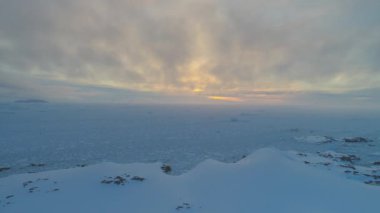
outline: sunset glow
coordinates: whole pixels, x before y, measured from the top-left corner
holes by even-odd
[[[209,96],[207,97],[211,100],[223,101],[230,102],[242,102],[243,100],[239,98],[235,97],[231,97],[219,96]]]
[[[244,101],[260,101],[264,99],[280,99],[292,103],[321,96],[330,100],[344,99],[355,100],[365,95],[368,100],[375,100],[380,88],[379,54],[380,46],[378,23],[380,23],[379,5],[371,1],[333,1],[323,2],[290,0],[270,1],[265,0],[242,1],[208,0],[112,1],[94,0],[90,3],[83,0],[66,0],[64,8],[59,0],[45,1],[16,0],[0,2],[0,55],[4,56],[0,61],[0,100],[31,97],[60,101],[103,102],[118,100],[122,102],[151,100],[158,101],[162,98],[168,98],[178,103],[192,99],[201,103],[204,98],[234,102],[242,101],[239,97],[244,97]],[[224,94],[219,97],[213,94]]]

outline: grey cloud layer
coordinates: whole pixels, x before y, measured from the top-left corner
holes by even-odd
[[[169,0],[156,1],[150,0],[111,0],[107,1],[99,0],[88,1],[82,0],[1,0],[0,5],[0,75],[15,73],[28,76],[88,85],[103,85],[143,91],[185,91],[200,87],[210,93],[235,93],[265,89],[281,91],[303,90],[314,91],[334,91],[376,88],[380,83],[380,16],[380,1],[371,0],[355,1],[322,0],[318,1],[288,0],[269,1],[259,0],[252,1],[234,0],[185,0],[181,1]]]

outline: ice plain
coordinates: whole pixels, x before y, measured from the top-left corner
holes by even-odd
[[[0,104],[0,167],[10,169],[0,172],[0,197],[2,212],[19,212],[27,207],[32,212],[84,212],[175,212],[179,211],[198,212],[349,212],[377,212],[380,189],[375,182],[380,172],[374,162],[379,161],[379,146],[380,114],[374,111],[336,110],[326,110],[265,107],[207,106],[178,106],[100,105],[28,104]],[[102,179],[126,175],[131,177],[124,177],[128,183],[122,186],[113,184],[101,184]],[[369,141],[361,143],[347,143],[344,139],[350,139],[361,136]],[[172,167],[170,174],[166,174],[159,169],[163,163]],[[144,181],[130,180],[136,175],[145,177]],[[68,199],[68,203],[60,203],[63,199]],[[30,185],[22,186],[29,181],[33,181]]]

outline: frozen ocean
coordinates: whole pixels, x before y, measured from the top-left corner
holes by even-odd
[[[12,168],[0,173],[1,178],[12,174],[52,170],[106,162],[126,163],[139,162],[162,162],[172,165],[174,174],[182,174],[206,159],[213,159],[224,162],[233,162],[261,148],[270,147],[285,151],[290,150],[311,153],[331,151],[359,156],[361,160],[357,164],[367,166],[380,159],[380,113],[375,111],[357,111],[353,109],[340,110],[328,109],[307,109],[303,108],[256,106],[248,107],[232,105],[208,105],[201,106],[159,105],[153,106],[114,104],[62,104],[40,103],[11,103],[0,105],[0,166]],[[347,143],[344,139],[360,137],[368,140],[368,143]]]

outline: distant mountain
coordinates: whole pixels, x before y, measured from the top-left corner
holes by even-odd
[[[19,100],[13,101],[16,103],[47,103],[49,102],[44,100],[38,99],[21,99],[23,100]]]

